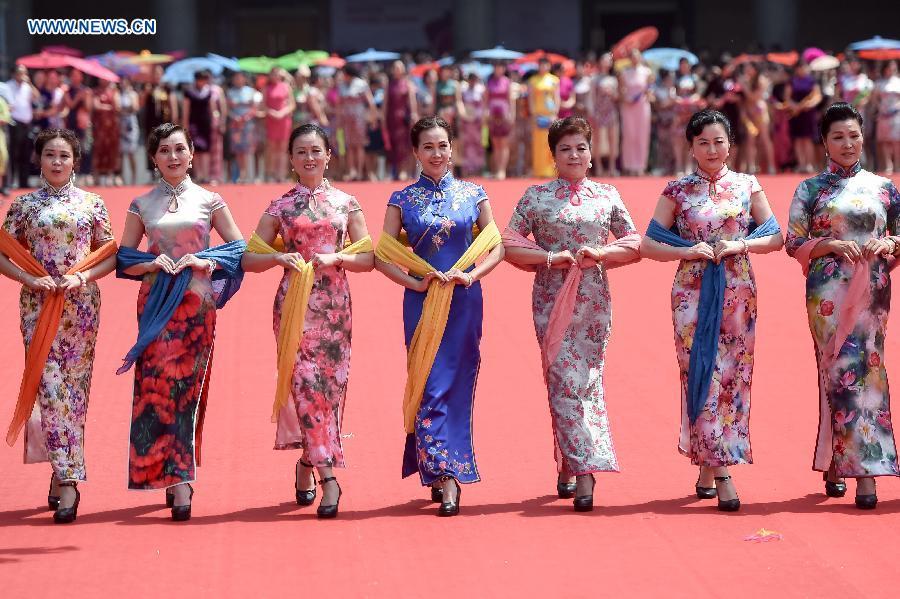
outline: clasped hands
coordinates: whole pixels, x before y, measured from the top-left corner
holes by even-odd
[[[25,286],[33,290],[44,291],[48,291],[54,293],[60,293],[72,289],[76,289],[81,287],[86,284],[86,280],[84,280],[77,275],[73,274],[71,275],[67,274],[57,278],[50,276],[36,277],[29,275],[25,277],[23,281]]]
[[[172,275],[176,275],[186,268],[201,271],[211,271],[214,267],[215,263],[211,260],[199,258],[193,254],[187,254],[183,256],[176,262],[172,258],[165,254],[160,254],[154,261],[147,264],[148,272],[153,272],[162,271]]]
[[[890,239],[881,239],[872,237],[861,247],[854,241],[832,240],[827,241],[829,253],[834,254],[851,262],[856,262],[878,256],[885,256],[892,255],[896,252],[897,246],[896,242]]]
[[[551,268],[556,269],[568,269],[575,264],[582,269],[592,268],[603,262],[606,256],[606,250],[603,248],[598,248],[587,246],[582,246],[573,254],[570,250],[566,250],[558,252],[551,252],[549,263]]]
[[[683,259],[688,260],[698,260],[703,259],[712,261],[716,264],[719,264],[723,258],[747,252],[748,248],[746,241],[740,240],[719,240],[713,245],[703,242],[698,243],[692,247],[684,248]]]
[[[429,272],[420,280],[418,286],[413,289],[422,292],[427,291],[432,281],[437,280],[441,286],[449,284],[453,285],[460,284],[468,288],[475,280],[472,275],[457,268],[453,268],[446,272],[436,271]]]
[[[344,257],[339,253],[326,253],[320,254],[316,253],[309,262],[315,270],[316,269],[337,266],[341,266]],[[305,260],[300,253],[281,253],[275,256],[276,263],[285,268],[291,268],[299,272],[301,271],[300,264]]]

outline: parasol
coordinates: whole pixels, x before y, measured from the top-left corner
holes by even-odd
[[[78,70],[87,75],[115,83],[119,82],[120,78],[116,73],[100,64],[96,61],[72,56],[66,56],[68,66]]]
[[[840,66],[840,62],[836,57],[828,55],[822,55],[809,62],[810,69],[815,72],[821,72],[836,69]]]
[[[199,71],[206,70],[210,71],[213,75],[218,76],[223,72],[224,66],[218,61],[205,57],[189,58],[173,63],[166,69],[162,79],[163,83],[169,83],[176,84],[193,82],[195,73]]]
[[[868,60],[877,60],[881,61],[886,60],[893,60],[900,59],[900,48],[895,49],[885,49],[863,50],[858,52],[857,55],[861,58]]]
[[[855,51],[868,50],[896,49],[900,48],[900,40],[888,39],[878,36],[865,40],[858,41],[853,43],[848,46],[849,49]]]
[[[238,72],[241,70],[237,59],[233,57],[229,58],[224,56],[213,53],[207,53],[206,58],[220,64],[223,68],[231,71]]]
[[[138,65],[150,65],[171,63],[175,58],[170,54],[153,54],[146,50],[144,50],[138,54],[129,58],[129,61]]]
[[[24,56],[17,59],[16,64],[23,66],[29,69],[50,69],[61,68],[69,66],[67,60],[70,57],[46,52],[42,52],[38,54]]]
[[[475,51],[471,53],[471,57],[476,59],[496,61],[513,60],[523,57],[523,53],[507,49],[500,45],[493,48],[489,49]]]
[[[644,59],[652,66],[672,71],[677,70],[681,60],[686,59],[691,66],[696,65],[699,61],[698,57],[692,53],[684,50],[673,48],[652,48],[643,52]]]
[[[627,35],[614,45],[611,51],[614,58],[618,59],[623,58],[627,58],[633,49],[643,51],[651,47],[658,37],[659,33],[656,27],[644,27],[634,31]]]
[[[381,51],[370,48],[361,53],[351,55],[346,57],[347,62],[379,62],[393,60],[397,59],[401,57],[399,53],[387,51]]]
[[[799,54],[795,51],[789,51],[791,52],[769,53],[766,55],[766,59],[770,62],[786,66],[793,66],[799,61]]]
[[[341,68],[346,64],[346,60],[335,54],[315,61],[314,60],[314,65],[318,67],[322,67]]]
[[[241,70],[246,72],[259,74],[262,73],[268,73],[274,68],[278,66],[276,60],[266,56],[260,56],[258,57],[249,57],[238,59],[238,64]]]

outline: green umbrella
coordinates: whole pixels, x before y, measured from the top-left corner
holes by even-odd
[[[280,66],[276,60],[265,56],[260,56],[258,57],[246,57],[238,60],[238,64],[242,71],[253,73],[269,73],[275,66]]]
[[[277,65],[289,71],[294,71],[302,64],[308,64],[305,54],[302,50],[297,50],[293,52],[286,54],[275,59]]]
[[[304,53],[304,59],[309,67],[315,63],[315,62],[329,57],[330,56],[329,52],[321,50],[309,50]]]

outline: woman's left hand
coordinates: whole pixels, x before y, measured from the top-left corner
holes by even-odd
[[[449,283],[454,284],[460,284],[468,287],[474,281],[470,274],[464,272],[457,268],[453,268],[445,273]]]
[[[57,290],[62,291],[67,291],[71,289],[76,289],[82,286],[82,281],[78,276],[65,274],[57,280]]]
[[[175,263],[174,274],[177,274],[186,268],[190,268],[196,271],[204,270],[209,272],[212,261],[199,258],[193,254],[187,254],[183,256]]]
[[[323,254],[315,254],[314,255],[310,262],[314,269],[324,268],[336,266],[339,266],[342,261],[342,257],[337,253]]]
[[[871,258],[877,256],[885,256],[890,255],[895,248],[894,243],[890,242],[885,239],[871,238],[863,246],[862,251],[864,258]]]
[[[722,258],[743,253],[745,245],[741,241],[723,240],[719,240],[715,245],[713,249],[714,253],[714,257],[713,261],[717,264],[721,263]]]
[[[579,267],[583,269],[595,267],[598,263],[602,263],[605,256],[605,250],[587,246],[583,246],[577,250],[575,257]]]

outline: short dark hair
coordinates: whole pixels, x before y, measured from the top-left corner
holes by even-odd
[[[837,102],[828,107],[820,120],[820,134],[823,141],[828,134],[831,126],[833,123],[846,120],[855,120],[862,130],[863,124],[863,118],[857,109],[850,104],[845,102]]]
[[[54,139],[61,139],[70,145],[73,156],[73,161],[76,166],[79,164],[82,154],[80,142],[77,137],[71,130],[65,129],[54,128],[41,130],[36,137],[34,143],[34,159],[35,163],[39,164],[41,155],[45,145]]]
[[[290,135],[287,147],[287,151],[289,155],[291,154],[294,141],[300,136],[310,134],[314,134],[320,137],[324,145],[327,152],[331,151],[331,144],[327,134],[323,128],[314,123],[305,123],[307,124],[300,125],[293,129]]]
[[[709,125],[720,124],[725,130],[727,139],[733,143],[733,137],[731,124],[727,117],[721,112],[713,109],[704,109],[694,113],[691,117],[686,127],[685,134],[686,138],[689,143],[693,142],[694,138],[701,134],[704,128]]]
[[[581,117],[572,116],[554,121],[549,128],[548,137],[548,143],[551,153],[555,153],[556,147],[561,139],[568,135],[575,135],[580,134],[584,136],[589,144],[591,143],[592,129],[588,121]]]
[[[191,152],[194,152],[194,145],[191,137],[188,131],[183,127],[170,122],[166,122],[159,125],[152,130],[148,136],[147,141],[147,150],[150,157],[154,156],[159,147],[160,141],[174,134],[179,132],[183,133]]]
[[[411,143],[414,148],[418,147],[420,135],[424,131],[436,128],[444,129],[447,134],[448,141],[453,142],[453,135],[451,127],[446,120],[438,116],[430,116],[419,119],[413,126],[410,131],[410,137]]]

